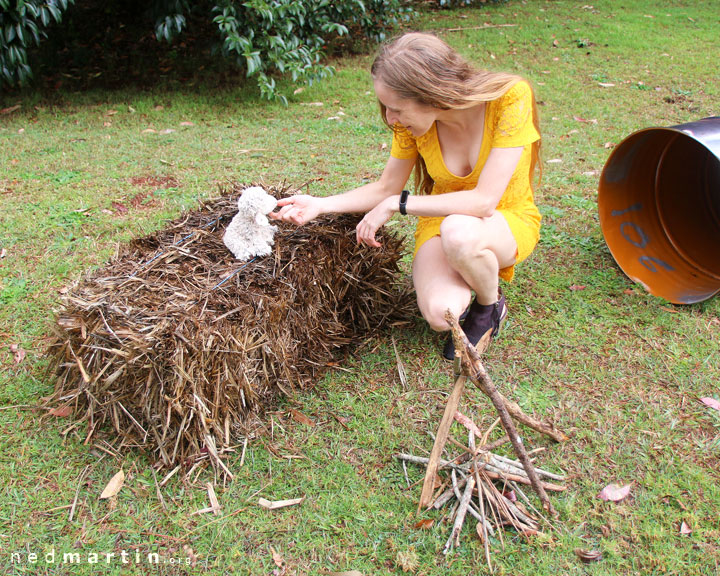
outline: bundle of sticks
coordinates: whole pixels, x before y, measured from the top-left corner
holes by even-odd
[[[530,485],[540,499],[544,512],[553,517],[557,515],[545,491],[563,491],[566,487],[555,482],[564,482],[564,477],[535,467],[531,456],[544,448],[528,453],[518,434],[513,419],[559,442],[567,440],[567,436],[552,426],[525,413],[517,404],[500,394],[482,363],[480,357],[489,344],[490,333],[486,334],[476,347],[471,345],[462,331],[457,319],[448,310],[446,317],[451,328],[458,357],[457,379],[449,398],[429,457],[419,457],[409,454],[395,455],[404,463],[408,461],[427,466],[418,509],[431,508],[439,509],[454,500],[451,515],[454,527],[443,551],[446,554],[459,545],[460,534],[468,513],[478,520],[476,531],[484,545],[488,567],[492,570],[489,549],[489,538],[498,534],[502,542],[502,527],[510,525],[523,535],[538,534],[541,520],[550,525],[550,521],[532,504],[519,485]],[[498,420],[484,433],[468,418],[457,410],[467,380],[471,381],[490,399],[498,414]],[[469,431],[467,446],[453,439],[449,434],[453,420],[462,423]],[[518,459],[508,458],[492,452],[509,441]],[[457,457],[442,459],[448,441],[463,450]],[[496,442],[488,443],[491,431],[500,422],[506,434]]]
[[[454,419],[468,428],[468,442],[466,447],[448,435],[448,442],[460,448],[460,453],[447,459],[440,458],[437,462],[437,475],[433,496],[428,508],[438,510],[449,506],[453,529],[443,550],[445,555],[460,544],[460,534],[467,518],[471,516],[477,521],[476,532],[486,548],[487,559],[489,564],[489,536],[503,541],[502,529],[508,525],[523,535],[533,535],[541,532],[541,520],[550,526],[550,521],[537,510],[521,486],[529,486],[531,482],[521,462],[492,452],[510,441],[507,435],[491,443],[486,442],[492,431],[499,423],[499,419],[483,434],[467,416],[456,410]],[[546,491],[563,491],[567,488],[557,482],[564,482],[565,477],[536,467],[535,471],[541,479],[541,484]],[[426,466],[430,463],[430,458],[400,452],[396,457],[400,461]],[[532,455],[545,449],[539,447]]]

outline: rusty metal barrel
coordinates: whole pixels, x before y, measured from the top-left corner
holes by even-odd
[[[705,300],[720,292],[720,117],[712,117],[693,122],[669,127],[649,128],[633,133],[616,146],[605,164],[599,183],[598,204],[601,228],[606,242],[616,262],[629,278],[645,287],[648,292],[676,304],[690,304]]]

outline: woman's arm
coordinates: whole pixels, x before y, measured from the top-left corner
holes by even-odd
[[[446,216],[450,214],[461,214],[479,217],[488,217],[492,215],[506,190],[522,155],[523,147],[493,148],[490,153],[478,179],[477,184],[474,189],[431,196],[410,197],[407,203],[407,212],[419,216]]]
[[[272,219],[285,221],[300,225],[307,223],[322,214],[335,213],[360,213],[370,211],[386,199],[399,194],[409,177],[414,165],[414,159],[401,159],[390,157],[379,180],[344,193],[326,197],[317,197],[306,195],[297,195],[282,199],[277,202],[280,210],[269,215]]]

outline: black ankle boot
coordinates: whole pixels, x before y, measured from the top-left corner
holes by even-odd
[[[472,345],[476,346],[480,340],[487,332],[492,330],[491,337],[496,337],[507,314],[506,300],[501,291],[499,299],[495,304],[485,305],[479,304],[476,299],[472,302],[466,318],[462,326],[463,331]],[[451,333],[445,344],[443,351],[443,357],[448,360],[453,360],[456,356]]]

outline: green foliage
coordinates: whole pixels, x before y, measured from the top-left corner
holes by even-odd
[[[39,44],[42,38],[47,37],[44,29],[48,27],[54,22],[60,22],[62,14],[73,0],[0,0],[0,89],[3,85],[16,86],[22,86],[28,83],[32,76],[32,72],[28,62],[27,48]]]
[[[90,33],[101,45],[110,42],[110,36],[115,35],[124,41],[140,45],[151,26],[158,42],[171,44],[185,34],[192,38],[216,36],[215,54],[229,60],[248,76],[254,78],[264,98],[286,101],[276,83],[277,76],[285,76],[294,83],[309,84],[333,74],[333,69],[324,61],[327,51],[342,51],[360,42],[384,40],[387,31],[412,13],[397,0],[309,0],[155,0],[151,2],[82,0],[67,16],[68,23],[57,34],[66,33],[71,42],[55,42],[64,48],[74,43],[87,49],[89,38],[85,31],[90,23],[95,30]],[[47,59],[47,69],[52,69],[50,61],[57,56],[51,46],[37,62],[28,58],[30,45],[38,45],[43,35],[42,28],[55,21],[73,0],[0,0],[0,61],[2,65],[0,85],[23,86],[32,78],[31,68]]]
[[[323,63],[324,49],[333,39],[347,35],[351,30],[370,40],[382,40],[387,29],[396,24],[402,16],[408,14],[401,6],[399,0],[372,0],[366,3],[359,0],[301,2],[297,0],[277,0],[269,2],[262,0],[222,0],[211,9],[222,40],[221,50],[223,55],[234,60],[250,76],[255,76],[262,94],[265,98],[286,101],[284,96],[278,92],[273,74],[278,73],[289,76],[293,82],[310,84],[331,74],[333,69]]]

